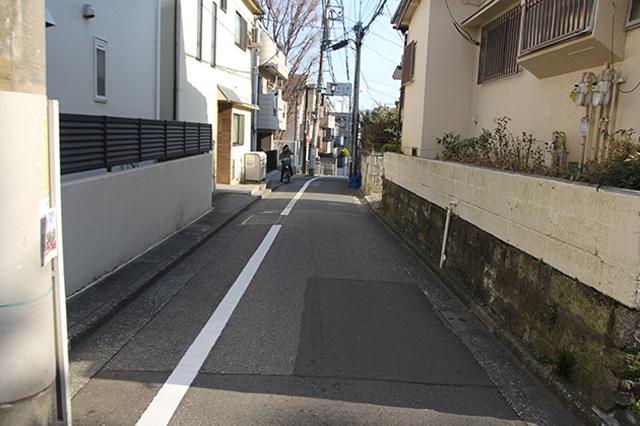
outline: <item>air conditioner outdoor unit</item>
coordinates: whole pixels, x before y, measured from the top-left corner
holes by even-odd
[[[262,31],[260,27],[256,25],[252,28],[251,29],[249,34],[250,38],[249,48],[258,48],[262,47]]]

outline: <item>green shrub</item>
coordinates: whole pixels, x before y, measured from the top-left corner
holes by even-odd
[[[479,137],[466,138],[450,133],[445,134],[443,138],[439,138],[435,141],[443,146],[444,150],[441,159],[449,161],[456,161],[507,170],[530,173],[545,173],[544,160],[544,150],[541,143],[535,140],[532,135],[523,132],[521,137],[514,137],[507,128],[510,119],[506,116],[494,120],[496,127],[493,131],[484,129]]]
[[[608,152],[608,158],[600,161],[594,160],[588,162],[581,167],[574,167],[568,171],[568,177],[578,181],[595,184],[599,186],[610,186],[629,189],[640,190],[640,141],[635,137],[636,133],[633,129],[622,129],[610,135],[607,135],[605,139],[609,147]]]
[[[384,145],[383,145],[381,149],[381,151],[382,153],[387,152],[397,152],[399,151],[398,148],[395,143],[388,143]]]

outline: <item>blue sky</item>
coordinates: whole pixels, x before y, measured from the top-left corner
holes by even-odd
[[[371,109],[379,105],[393,106],[399,97],[399,81],[392,79],[392,75],[396,67],[400,62],[403,51],[403,39],[399,32],[395,31],[390,23],[391,16],[398,6],[400,0],[388,0],[383,13],[374,21],[364,39],[364,46],[362,52],[360,105],[360,109]],[[333,52],[329,52],[331,67],[326,62],[324,78],[325,82],[333,80],[330,67],[337,82],[353,82],[355,66],[355,49],[354,44],[350,43],[349,47]],[[379,0],[332,0],[332,5],[344,4],[345,26],[352,40],[354,37],[353,28],[360,19],[365,26],[370,21],[379,3]],[[342,23],[335,22],[336,29],[333,35],[334,40],[341,40],[343,32]],[[347,80],[345,53],[348,57],[349,78]],[[339,101],[340,97],[333,100]]]

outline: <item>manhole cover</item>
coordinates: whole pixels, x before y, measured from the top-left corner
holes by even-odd
[[[280,214],[274,213],[270,214],[261,212],[262,213],[255,214],[246,219],[243,223],[243,225],[272,225],[281,224],[284,220],[285,216],[281,216]]]

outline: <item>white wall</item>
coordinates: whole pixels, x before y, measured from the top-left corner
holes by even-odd
[[[640,192],[596,187],[564,180],[547,178],[390,153],[386,153],[384,162],[386,179],[443,208],[447,208],[451,200],[458,200],[453,213],[502,240],[545,262],[560,271],[633,308],[640,308],[639,266],[640,218]]]
[[[63,227],[65,250],[65,267],[67,294],[72,294],[150,247],[211,209],[211,184],[212,154],[205,154],[145,167],[64,183],[62,190]]]
[[[60,112],[147,118],[156,118],[156,26],[157,0],[99,0],[88,2],[84,0],[47,0],[46,5],[57,25],[47,29],[47,94],[49,98],[60,100]],[[94,52],[94,37],[108,41],[107,78],[107,103],[95,101]],[[90,20],[82,17],[84,3],[91,3],[95,8],[95,17]]]
[[[202,56],[200,60],[196,59],[197,45],[197,14],[198,0],[181,0],[181,27],[180,32],[182,51],[179,75],[179,88],[178,119],[186,121],[206,122],[212,124],[214,139],[217,139],[218,85],[233,89],[243,102],[252,104],[251,57],[252,51],[248,48],[244,51],[235,44],[235,28],[236,10],[247,20],[247,28],[250,29],[253,21],[253,15],[241,0],[229,0],[226,12],[218,7],[216,25],[216,51],[215,66],[212,66],[211,39],[213,6],[211,1],[204,0],[202,40]],[[245,145],[232,148],[232,161],[242,166],[244,153],[251,151],[251,114],[247,111],[234,108],[234,113],[246,114]],[[240,180],[242,171],[241,166],[236,176]]]

